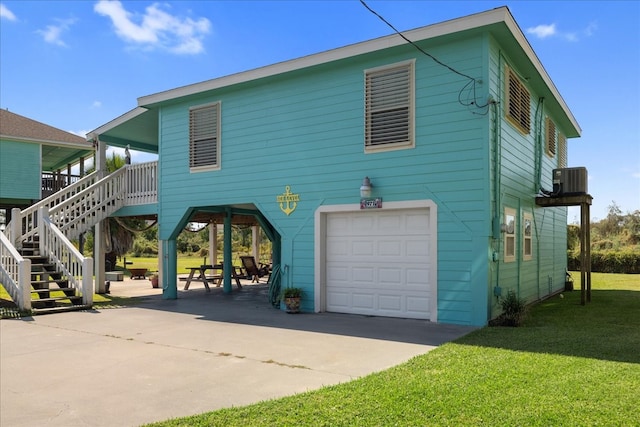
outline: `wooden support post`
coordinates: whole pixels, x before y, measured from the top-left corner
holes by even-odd
[[[580,253],[581,275],[581,305],[585,305],[586,301],[586,276],[587,266],[586,255],[587,241],[586,228],[589,227],[589,220],[588,216],[586,216],[588,212],[585,208],[585,202],[580,204],[581,207],[580,212],[581,216],[580,225]]]
[[[223,292],[228,293],[232,292],[232,282],[231,284],[233,266],[232,265],[232,216],[231,209],[227,208],[225,211],[224,226],[224,245],[223,268]]]
[[[586,266],[586,280],[587,298],[587,302],[591,302],[591,269],[590,238],[590,205],[587,203],[583,203],[583,209],[586,211],[585,216],[587,220],[585,227],[585,234],[586,246],[585,250]]]

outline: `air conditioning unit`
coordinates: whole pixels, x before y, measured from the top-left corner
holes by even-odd
[[[587,193],[587,169],[584,167],[576,167],[572,168],[553,169],[553,195],[578,195]]]

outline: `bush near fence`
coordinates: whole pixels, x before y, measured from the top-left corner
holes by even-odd
[[[623,250],[619,251],[591,251],[591,272],[613,273],[640,274],[640,253],[636,250]],[[577,271],[581,269],[580,260],[580,255],[579,251],[568,251],[568,269],[572,271]]]

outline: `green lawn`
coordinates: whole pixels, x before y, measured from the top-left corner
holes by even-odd
[[[202,257],[196,256],[180,255],[177,259],[177,270],[178,274],[185,274],[189,272],[188,267],[196,267],[204,263],[205,259]],[[158,261],[157,257],[133,257],[127,256],[126,261],[131,263],[127,267],[146,268],[151,272],[158,270]],[[236,266],[240,266],[242,265],[238,254],[238,258],[232,260],[232,264]],[[117,270],[122,270],[122,265],[125,260],[119,259],[116,264]],[[207,256],[206,260],[206,264],[210,264],[210,260]]]
[[[491,327],[482,329],[391,369],[347,383],[281,399],[153,424],[157,426],[401,426],[441,426],[478,425],[501,426],[523,425],[530,426],[587,425],[638,426],[640,402],[640,275],[593,274],[592,303],[580,306],[579,274],[574,274],[577,290],[554,297],[533,307],[528,318],[521,328]]]

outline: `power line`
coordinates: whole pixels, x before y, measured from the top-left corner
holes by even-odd
[[[359,0],[363,6],[387,25],[398,35],[420,52],[431,59],[438,64],[446,68],[454,73],[470,80],[470,82],[466,84],[460,92],[458,99],[459,103],[466,106],[475,105],[479,108],[483,108],[490,104],[487,104],[480,106],[475,103],[476,93],[476,86],[477,80],[470,76],[455,69],[439,60],[416,44],[408,38],[393,25],[378,13],[366,4],[365,0]],[[463,103],[460,97],[461,93],[470,85],[468,84],[473,84],[473,88],[474,100],[468,104]]]

